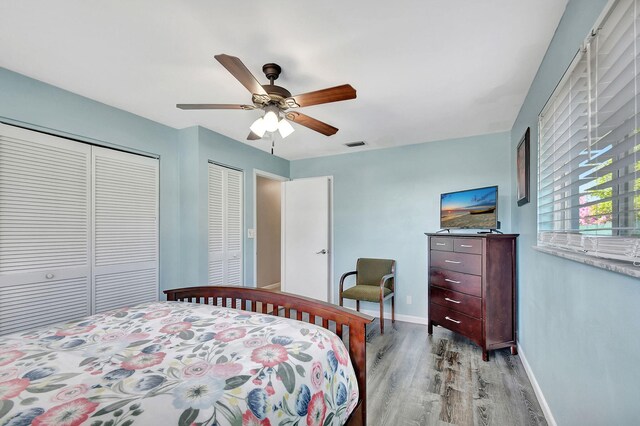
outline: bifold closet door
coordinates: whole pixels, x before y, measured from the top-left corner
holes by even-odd
[[[95,313],[119,307],[158,300],[158,171],[158,160],[108,149],[93,147],[93,269]]]
[[[243,172],[214,164],[209,164],[208,177],[208,248],[209,252],[208,261],[208,285],[243,285],[243,229],[242,225],[243,207]]]
[[[0,335],[85,316],[91,313],[91,235],[90,231],[91,213],[90,192],[91,146],[6,125],[0,124]]]

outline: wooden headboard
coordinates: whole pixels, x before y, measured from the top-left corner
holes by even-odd
[[[201,286],[173,289],[164,291],[169,301],[179,301],[212,305],[263,313],[310,323],[323,327],[337,334],[347,346],[356,375],[359,389],[359,403],[347,422],[349,426],[366,425],[366,325],[372,322],[373,317],[354,311],[324,302],[297,295],[255,288],[228,286]]]

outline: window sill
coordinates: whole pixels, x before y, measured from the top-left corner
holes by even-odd
[[[640,278],[640,266],[635,266],[630,263],[594,257],[560,249],[546,246],[533,246],[532,248],[537,251],[571,260],[606,270],[619,273],[633,277]]]

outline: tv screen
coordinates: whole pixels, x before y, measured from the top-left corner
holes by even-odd
[[[497,186],[486,187],[441,194],[440,227],[443,229],[497,229],[497,210],[498,188]]]

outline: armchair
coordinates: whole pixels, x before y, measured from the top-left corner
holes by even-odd
[[[360,258],[357,261],[356,270],[348,272],[343,274],[340,280],[339,301],[340,306],[343,306],[343,299],[350,299],[356,301],[356,310],[360,311],[360,301],[377,302],[380,304],[380,330],[382,335],[384,332],[384,317],[383,306],[386,299],[391,298],[391,312],[392,322],[395,322],[394,305],[395,283],[395,260],[389,259],[382,259]],[[356,285],[345,290],[344,285],[345,279],[351,275],[355,275]]]

